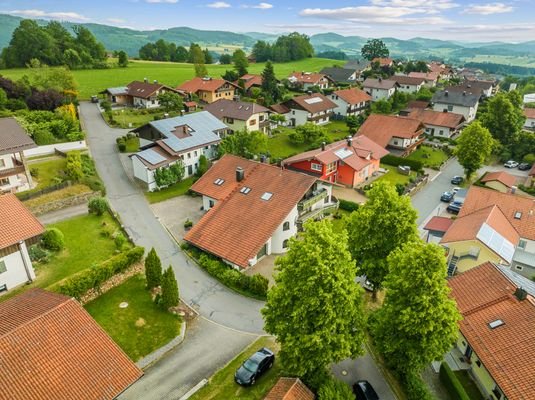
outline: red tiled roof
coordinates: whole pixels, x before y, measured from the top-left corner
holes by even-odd
[[[145,99],[150,97],[157,91],[164,89],[171,91],[176,92],[176,90],[163,84],[134,81],[127,85],[128,90],[128,94],[134,97],[145,98]]]
[[[72,400],[97,400],[114,399],[129,386],[142,376],[142,372],[111,339],[75,299],[34,288],[27,291],[0,304],[0,354],[2,398],[16,400],[39,399]]]
[[[291,111],[288,107],[283,104],[274,104],[269,107],[269,108],[275,112],[279,114],[285,114],[290,112]]]
[[[419,108],[417,109],[413,109],[408,116],[412,118],[420,120],[424,124],[447,127],[453,129],[457,128],[465,119],[463,115],[449,112],[442,112],[431,110],[426,110]]]
[[[206,78],[196,77],[191,80],[185,82],[181,85],[176,88],[178,90],[187,93],[195,93],[200,90],[212,92],[216,91],[224,85],[228,84],[237,89],[237,85],[234,84],[223,79],[211,78]]]
[[[249,89],[253,86],[261,86],[262,84],[262,77],[261,75],[249,74],[245,74],[239,79],[244,81],[244,86],[245,90]],[[234,83],[238,85],[238,81]]]
[[[414,138],[422,134],[424,127],[422,123],[416,119],[398,116],[375,114],[371,114],[360,128],[358,132],[359,135],[365,135],[376,143],[385,148],[393,137],[408,138],[406,139]]]
[[[454,221],[450,218],[437,216],[433,216],[424,227],[423,229],[425,230],[439,232],[445,232],[450,228]]]
[[[438,79],[439,75],[437,72],[431,72],[427,73],[423,72],[410,72],[408,75],[409,77],[422,78],[426,80],[427,81],[435,81]]]
[[[361,103],[371,101],[371,96],[362,90],[355,88],[351,88],[345,89],[335,91],[333,92],[347,103],[352,105]]]
[[[301,382],[299,378],[291,378],[281,377],[273,387],[264,399],[265,400],[314,400],[315,396],[305,384]]]
[[[27,240],[43,233],[45,228],[37,219],[23,204],[14,194],[5,194],[0,196],[0,249],[13,245],[21,241]]]
[[[332,79],[327,76],[327,75],[319,73],[299,72],[294,72],[288,77],[292,77],[295,78],[297,82],[302,83],[306,83],[315,84],[319,83],[322,79],[326,79],[332,81]]]
[[[312,93],[314,94],[297,96],[290,99],[283,103],[282,104],[290,109],[295,108],[302,109],[310,113],[314,113],[331,110],[337,107],[337,105],[325,96],[319,93]]]
[[[419,100],[412,100],[414,101],[409,101],[407,107],[409,109],[424,109],[428,107],[429,107],[429,101]]]
[[[273,233],[317,180],[313,177],[305,174],[282,169],[272,165],[249,161],[227,154],[204,175],[199,180],[192,189],[201,193],[210,191],[207,187],[215,186],[214,179],[228,177],[228,185],[220,192],[211,193],[215,196],[225,195],[226,197],[218,201],[186,235],[185,240],[197,247],[244,268],[249,267],[249,260],[254,258]],[[236,166],[245,165],[245,178],[240,182],[232,181]],[[267,201],[260,198],[266,192],[273,194]],[[247,195],[239,192],[244,186],[251,189]]]
[[[464,318],[459,324],[461,332],[492,377],[509,400],[528,400],[535,399],[535,369],[533,365],[535,353],[535,301],[529,294],[527,300],[519,301],[514,295],[516,285],[508,279],[492,263],[486,263],[450,279],[448,283],[452,290],[451,295],[457,302],[457,306]],[[493,329],[488,324],[499,319],[505,323]]]
[[[515,185],[516,181],[516,178],[512,175],[504,171],[498,171],[494,172],[490,172],[486,174],[485,175],[480,181],[484,183],[492,181],[497,181],[510,188]]]
[[[515,227],[520,236],[531,240],[535,240],[535,200],[532,198],[524,197],[519,195],[507,193],[502,193],[494,190],[476,186],[472,186],[468,192],[458,217],[462,217],[480,209],[485,208],[491,205],[497,205],[511,224]],[[521,214],[518,219],[514,217],[517,213]]]
[[[386,57],[377,57],[372,59],[372,63],[378,62],[380,66],[390,66],[393,62],[394,61],[390,58]]]
[[[525,108],[524,110],[524,114],[526,118],[530,118],[535,119],[535,108]]]

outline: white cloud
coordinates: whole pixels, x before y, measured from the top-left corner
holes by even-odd
[[[242,5],[241,8],[247,8],[262,9],[264,10],[273,8],[273,5],[269,3],[263,2],[260,3],[255,5]]]
[[[55,19],[59,20],[78,21],[88,21],[89,18],[77,13],[73,12],[47,12],[42,10],[34,9],[29,9],[25,10],[14,10],[5,12],[8,14],[14,15],[31,18]]]
[[[222,1],[218,1],[214,2],[206,5],[208,6],[206,7],[219,9],[222,8],[230,8],[231,6],[230,4]]]
[[[503,3],[490,3],[486,4],[476,5],[473,4],[465,9],[464,13],[486,15],[495,14],[512,12],[514,8],[510,5],[507,5]]]
[[[178,2],[178,0],[144,0],[148,3],[161,3],[174,4]]]

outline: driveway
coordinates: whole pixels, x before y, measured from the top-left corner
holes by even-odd
[[[181,241],[185,235],[184,222],[188,219],[195,224],[198,222],[205,213],[201,208],[202,206],[202,197],[180,196],[164,201],[150,205],[153,212],[159,221],[164,225],[177,241]]]

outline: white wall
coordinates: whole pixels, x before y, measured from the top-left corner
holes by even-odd
[[[32,266],[27,251],[26,247],[23,243],[22,247],[22,251],[17,251],[6,256],[0,259],[0,261],[5,262],[6,272],[0,274],[0,286],[6,284],[8,289],[8,290],[29,281],[23,262],[23,257],[25,258],[29,269],[31,278],[35,279],[35,274]]]
[[[25,157],[33,157],[45,155],[54,154],[56,148],[60,151],[65,152],[76,150],[87,150],[87,145],[85,140],[81,141],[71,142],[65,143],[61,143],[49,145],[39,146],[35,148],[24,150],[23,153]]]
[[[307,111],[295,109],[292,109],[287,115],[287,121],[289,122],[293,119],[295,119],[295,123],[294,126],[298,126],[303,125],[307,122],[308,115],[309,115]]]
[[[528,128],[535,129],[535,118],[526,118],[526,120],[524,124],[524,128]]]
[[[369,93],[372,98],[372,101],[385,100],[389,99],[394,93],[396,89],[394,88],[386,90],[387,89],[382,89],[370,88],[364,87],[365,91]]]
[[[18,192],[31,189],[24,177],[24,180],[19,179],[19,175],[23,176],[25,172],[20,172],[20,173],[1,178],[3,180],[7,179],[8,182],[4,184],[0,183],[0,192],[7,191],[18,191]],[[5,164],[2,166],[0,166],[0,171],[10,169],[15,167],[13,160],[14,154],[6,154],[0,156],[0,160],[4,162],[0,162],[0,164]]]
[[[211,209],[217,202],[217,200],[208,196],[203,195],[202,197],[203,201],[203,210],[207,211]],[[209,204],[212,202],[213,205]]]
[[[434,136],[443,137],[451,137],[452,135],[455,131],[454,130],[447,127],[428,124],[425,124],[426,129],[425,131],[426,133]],[[432,130],[434,130],[433,132],[432,134]]]
[[[400,87],[397,88],[397,90],[402,92],[405,93],[414,93],[418,92],[421,88],[422,85],[414,85],[400,84]]]
[[[156,95],[154,98],[146,99],[138,97],[133,97],[133,103],[134,107],[151,108],[156,108],[160,106],[159,102],[156,98]]]
[[[476,103],[475,107],[467,107],[456,105],[450,105],[442,103],[435,103],[433,106],[433,110],[440,112],[447,110],[452,113],[461,114],[465,117],[467,123],[472,121],[475,117],[477,112],[478,103]]]
[[[277,228],[274,232],[270,240],[271,246],[271,252],[268,252],[268,254],[274,253],[279,254],[286,252],[288,250],[283,248],[283,242],[291,237],[295,236],[297,233],[297,220],[298,214],[297,205],[293,207],[293,208],[288,215],[284,220]],[[285,231],[283,230],[284,222],[289,222],[289,230]]]

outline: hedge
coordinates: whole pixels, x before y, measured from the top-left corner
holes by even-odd
[[[381,162],[388,165],[393,166],[409,166],[412,170],[419,171],[423,170],[423,164],[421,161],[408,159],[406,158],[394,156],[389,154],[381,158]]]
[[[59,293],[79,299],[90,289],[97,289],[107,280],[116,274],[125,270],[132,265],[142,259],[144,252],[144,248],[138,246],[113,257],[101,263],[85,269],[58,282],[48,287],[47,289]]]
[[[467,394],[462,385],[449,366],[446,362],[442,362],[439,373],[439,377],[441,381],[444,385],[448,391],[450,395],[453,400],[470,400],[470,398]]]
[[[339,208],[346,211],[351,212],[358,210],[359,204],[354,202],[342,199],[339,199]]]
[[[434,398],[427,386],[418,373],[414,372],[410,372],[401,376],[401,382],[408,400],[433,400]]]

